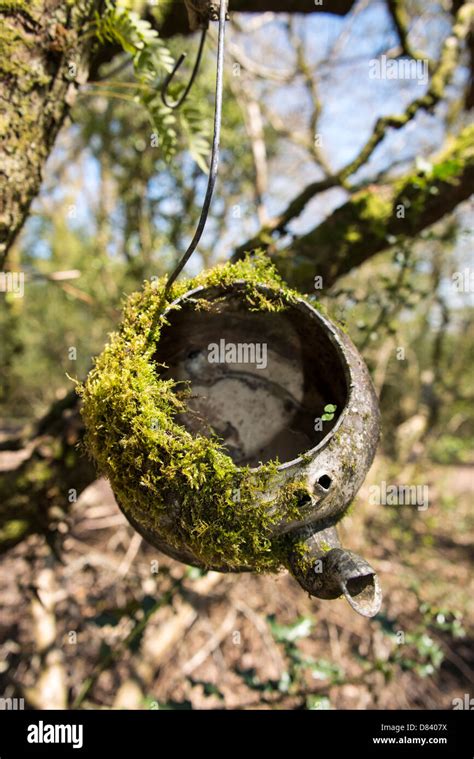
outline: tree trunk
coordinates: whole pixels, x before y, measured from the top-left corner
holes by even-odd
[[[0,4],[0,119],[2,138],[0,147],[0,262],[4,261],[8,249],[24,222],[31,202],[39,191],[43,168],[58,132],[82,82],[87,78],[91,36],[87,33],[89,22],[100,5],[99,0],[81,0],[72,4],[66,0],[52,3],[48,0],[19,1]]]

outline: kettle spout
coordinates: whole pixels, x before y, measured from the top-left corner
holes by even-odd
[[[353,609],[360,614],[367,617],[371,617],[377,614],[381,606],[382,594],[379,580],[373,568],[362,558],[351,551],[335,548],[328,553],[324,562],[326,572],[328,576],[328,583],[338,590],[338,595],[342,593]]]
[[[375,571],[364,559],[352,552],[341,548],[335,528],[330,527],[306,537],[305,542],[306,551],[303,556],[296,557],[293,553],[289,558],[290,570],[301,586],[311,595],[325,599],[333,599],[343,595],[354,610],[365,617],[374,617],[380,609],[382,598],[381,586]]]

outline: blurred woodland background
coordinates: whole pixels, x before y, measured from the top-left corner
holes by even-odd
[[[373,468],[340,530],[343,544],[363,554],[379,573],[384,591],[383,611],[371,621],[356,616],[343,600],[327,602],[307,598],[292,577],[208,574],[172,561],[145,544],[122,517],[106,482],[99,479],[81,447],[82,425],[73,380],[83,378],[120,318],[121,300],[148,278],[168,273],[185,249],[196,224],[205,188],[214,99],[216,26],[212,23],[201,70],[183,110],[173,113],[160,102],[159,85],[181,52],[188,51],[188,62],[173,81],[177,97],[194,60],[199,34],[192,34],[182,2],[14,2],[0,2],[1,245],[0,368],[0,697],[24,697],[27,707],[44,708],[419,708],[453,708],[453,700],[473,692],[473,344],[473,236],[474,130],[472,124],[474,51],[473,4],[456,0],[231,1],[228,26],[221,166],[210,222],[188,271],[193,273],[257,247],[265,249],[289,283],[319,300],[347,329],[370,368],[381,403],[384,435]],[[429,507],[374,504],[369,487],[382,483],[429,487]]]

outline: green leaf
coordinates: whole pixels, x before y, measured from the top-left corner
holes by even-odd
[[[148,112],[151,123],[157,137],[157,143],[164,161],[169,163],[176,154],[178,145],[178,133],[182,135],[193,158],[204,173],[208,173],[207,160],[210,150],[209,122],[204,116],[199,106],[190,98],[184,103],[179,112],[175,112],[164,104],[157,90],[162,78],[173,70],[175,61],[168,48],[148,21],[141,18],[138,14],[123,7],[116,7],[111,0],[107,0],[104,12],[95,16],[96,34],[101,43],[108,41],[117,43],[132,57],[135,76],[138,82],[149,87],[140,89],[137,100]],[[179,85],[171,88],[170,98],[178,97],[183,87]]]
[[[307,617],[298,618],[292,625],[281,625],[274,621],[274,620],[271,616],[268,620],[271,632],[277,642],[293,642],[302,638],[308,637],[313,627],[313,621]]]
[[[306,699],[306,708],[309,710],[330,710],[331,708],[329,697],[320,695],[309,695]]]
[[[192,580],[196,580],[206,575],[208,571],[197,567],[193,567],[189,566],[186,570],[186,574],[185,572],[186,577]]]
[[[309,664],[309,668],[312,674],[313,679],[320,680],[330,679],[332,683],[339,682],[344,678],[344,670],[339,665],[324,659],[320,659]]]
[[[248,688],[261,692],[274,692],[280,690],[280,682],[274,681],[273,680],[261,681],[254,668],[242,669],[236,668],[236,674],[240,676]]]

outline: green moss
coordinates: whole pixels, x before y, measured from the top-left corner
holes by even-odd
[[[351,244],[356,242],[360,242],[362,239],[362,234],[360,230],[351,225],[346,231],[345,236],[346,241]]]
[[[402,203],[405,207],[407,213],[403,219],[404,234],[415,233],[419,228],[419,219],[430,204],[433,195],[437,195],[444,184],[456,186],[465,169],[474,164],[474,126],[469,124],[454,140],[450,141],[436,163],[429,165],[427,170],[403,179],[393,185],[397,195],[394,201],[394,207]]]
[[[28,73],[27,64],[22,62],[21,58],[18,54],[26,43],[26,37],[15,27],[7,23],[5,19],[2,19],[2,24],[0,30],[0,55],[1,57],[0,70],[4,76],[12,75],[16,76],[21,73],[22,74]]]
[[[296,539],[291,544],[291,552],[293,563],[298,566],[299,570],[302,574],[305,574],[311,570],[314,566],[314,556],[312,556],[310,548],[307,542],[301,539]],[[284,545],[284,550],[287,548]]]
[[[190,433],[176,421],[176,414],[186,411],[186,395],[176,381],[159,379],[154,357],[162,326],[167,322],[163,313],[171,301],[198,285],[228,287],[238,280],[246,281],[244,296],[250,310],[271,311],[286,309],[298,295],[286,287],[267,260],[258,254],[253,258],[216,268],[193,279],[176,282],[166,299],[164,293],[165,279],[144,285],[143,290],[130,296],[125,305],[123,321],[118,332],[114,333],[79,392],[82,396],[87,447],[100,469],[109,479],[122,509],[144,529],[158,535],[177,549],[188,548],[205,566],[250,567],[257,571],[275,571],[285,562],[286,540],[274,536],[274,526],[284,519],[290,521],[298,517],[298,505],[307,492],[303,483],[295,479],[284,486],[272,500],[262,503],[261,497],[275,474],[278,462],[270,462],[254,472],[245,467],[237,467],[226,453],[217,437],[210,438]],[[271,290],[270,298],[257,287],[263,283]]]
[[[391,199],[384,198],[381,193],[374,192],[370,192],[363,195],[363,204],[360,209],[360,217],[374,235],[378,237],[383,237],[386,231],[386,226],[393,213],[393,207]]]
[[[25,520],[17,519],[13,519],[6,522],[0,530],[0,544],[17,540],[27,532],[29,528],[29,523]]]
[[[0,2],[0,71],[4,77],[13,77],[19,81],[24,91],[28,92],[36,86],[40,86],[48,83],[49,78],[43,70],[42,64],[32,69],[30,55],[24,55],[25,51],[31,50],[35,45],[28,35],[24,32],[21,24],[15,19],[14,14],[20,12],[34,23],[35,21],[31,14],[37,4],[22,2],[4,2]],[[28,81],[28,88],[24,87]]]
[[[24,12],[30,14],[32,10],[36,10],[41,7],[41,3],[37,0],[0,0],[0,12],[9,12],[7,13]]]

